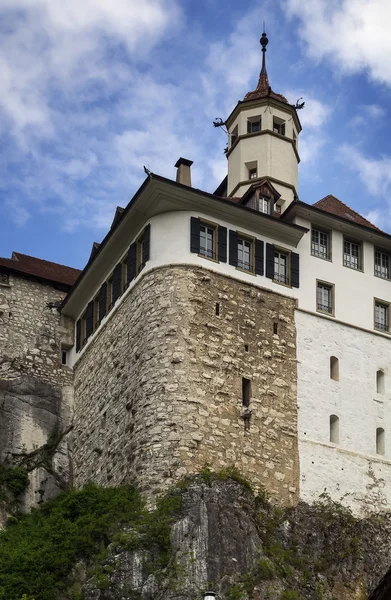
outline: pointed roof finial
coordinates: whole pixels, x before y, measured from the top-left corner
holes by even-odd
[[[266,75],[267,78],[266,61],[266,47],[269,41],[266,35],[265,30],[265,22],[264,25],[262,36],[260,40],[260,43],[262,47],[262,64],[261,75]]]

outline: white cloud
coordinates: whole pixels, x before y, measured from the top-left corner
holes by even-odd
[[[350,120],[349,125],[353,127],[371,126],[382,123],[382,121],[387,114],[384,108],[377,104],[371,104],[369,105],[361,105],[359,108],[359,112]]]
[[[391,37],[389,33],[389,25],[391,18],[391,3],[387,0],[319,0],[313,0],[306,2],[299,0],[284,0],[289,15],[296,17],[301,21],[299,32],[307,46],[311,56],[318,60],[328,58],[338,70],[347,73],[354,73],[362,71],[368,71],[371,77],[379,82],[391,85],[391,63],[389,59],[391,51]]]

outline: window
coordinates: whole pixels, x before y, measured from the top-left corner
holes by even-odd
[[[379,250],[375,250],[375,263],[374,274],[379,277],[386,279],[390,279],[391,277],[390,269],[391,261],[391,257],[389,254]]]
[[[253,133],[261,131],[261,117],[259,116],[255,116],[257,117],[252,117],[247,120],[247,133]]]
[[[361,245],[362,244],[345,239],[344,240],[343,265],[357,270],[362,270],[362,258],[361,260],[362,249]]]
[[[256,179],[257,177],[257,168],[253,168],[249,169],[249,179]]]
[[[376,431],[376,453],[380,455],[384,455],[385,453],[385,432],[383,428],[377,428]]]
[[[336,381],[339,381],[339,360],[335,356],[331,356],[330,359],[330,378]]]
[[[319,257],[325,259],[330,259],[330,233],[328,232],[317,229],[312,229],[311,246],[311,255]]]
[[[62,365],[67,365],[67,354],[66,350],[62,350],[61,353],[61,361]]]
[[[334,310],[333,294],[334,290],[333,291],[334,286],[331,284],[319,281],[317,281],[317,311],[326,313],[332,315]]]
[[[381,301],[375,300],[375,317],[374,328],[377,330],[387,332],[389,331],[389,307],[388,303],[385,303]]]
[[[136,242],[137,257],[136,260],[136,267],[137,273],[140,273],[142,269],[143,269],[145,265],[144,248],[144,231],[139,237]]]
[[[294,130],[293,132],[293,143],[295,147],[296,149],[297,147],[297,136]]]
[[[269,198],[263,197],[259,197],[259,211],[266,214],[271,214],[270,207],[271,206],[271,202]]]
[[[202,223],[200,225],[200,245],[199,254],[208,258],[216,259],[216,227]]]
[[[338,444],[339,442],[339,420],[338,416],[334,415],[330,415],[330,442],[333,443]]]
[[[273,132],[280,134],[285,136],[285,121],[277,117],[273,117]]]
[[[238,127],[237,124],[231,133],[231,145],[232,147],[235,143],[238,137]]]
[[[243,377],[242,380],[242,402],[243,406],[248,407],[250,403],[251,395],[251,380],[248,379]]]
[[[253,240],[245,238],[238,237],[238,254],[237,267],[246,271],[253,273],[254,271],[254,244]]]
[[[284,284],[289,285],[289,254],[275,249],[274,254],[274,275],[273,279],[278,282]]]
[[[377,393],[384,394],[385,392],[385,380],[384,371],[381,369],[379,369],[376,374],[376,389]]]

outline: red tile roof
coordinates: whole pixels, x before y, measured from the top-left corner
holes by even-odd
[[[327,212],[343,218],[354,223],[368,227],[369,227],[378,231],[382,231],[377,227],[370,222],[348,206],[332,195],[327,195],[327,196],[315,203],[313,206]]]
[[[283,95],[273,92],[270,86],[267,74],[261,72],[258,82],[257,88],[253,91],[246,94],[244,98],[244,101],[259,99],[267,97],[273,98],[288,104],[288,101]]]
[[[12,258],[0,258],[0,268],[4,267],[8,270],[21,273],[42,279],[70,286],[74,284],[81,272],[80,270],[19,253],[13,251]]]

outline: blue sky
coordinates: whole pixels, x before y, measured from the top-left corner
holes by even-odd
[[[310,204],[331,193],[390,232],[391,152],[389,115],[391,95],[391,37],[389,33],[391,6],[388,0],[227,0],[141,0],[0,0],[0,209],[0,256],[10,256],[13,250],[81,268],[89,257],[92,241],[100,241],[106,233],[117,205],[125,206],[145,178],[143,166],[166,177],[175,178],[174,164],[180,155],[193,160],[193,186],[212,192],[226,173],[224,131],[214,129],[211,122],[217,117],[226,118],[238,100],[256,86],[261,60],[259,41],[265,19],[269,41],[267,61],[270,82],[274,90],[287,96],[291,103],[303,96],[307,106],[300,112],[303,128],[300,138],[299,197]]]

